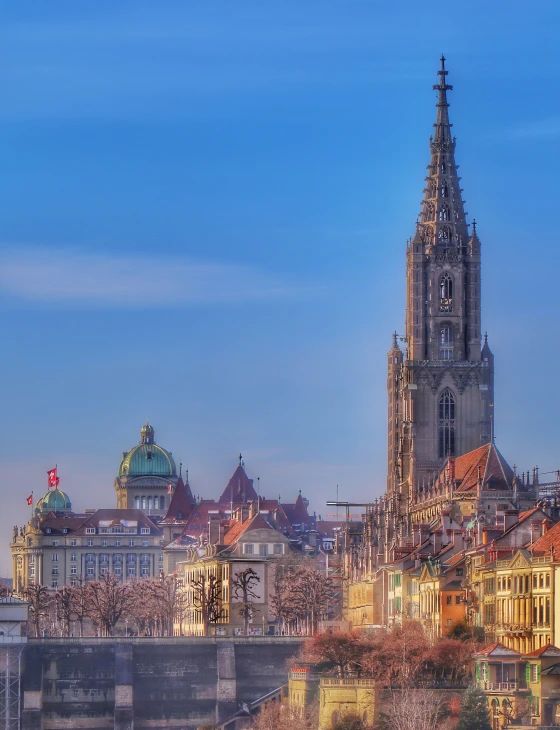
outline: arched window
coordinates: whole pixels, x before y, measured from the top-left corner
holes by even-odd
[[[439,284],[439,310],[445,312],[452,312],[453,290],[453,277],[448,273],[446,273],[441,276]]]
[[[441,394],[439,400],[439,455],[441,459],[455,454],[455,399],[452,393],[449,389],[445,389]]]
[[[135,496],[135,507],[136,509],[140,509],[140,498],[139,496]]]
[[[451,325],[444,325],[440,328],[439,343],[439,360],[453,360],[453,351],[454,347],[453,336],[453,329]]]
[[[146,498],[144,495],[142,498],[142,509],[145,510],[146,510]]]
[[[153,499],[153,506],[154,510],[159,510],[159,497],[157,496],[156,495]]]

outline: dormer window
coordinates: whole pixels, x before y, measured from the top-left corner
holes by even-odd
[[[95,528],[93,527],[87,527],[86,530],[86,534],[95,534]]]
[[[443,312],[452,312],[453,296],[453,277],[448,273],[446,273],[441,276],[439,284],[439,310]]]
[[[147,451],[146,456],[147,460],[152,460],[152,453],[151,451]]]

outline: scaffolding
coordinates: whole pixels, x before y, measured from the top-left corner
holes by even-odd
[[[12,644],[0,643],[0,730],[20,730],[21,704],[21,657],[23,646],[20,642]]]

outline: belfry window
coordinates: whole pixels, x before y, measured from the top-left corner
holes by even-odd
[[[453,328],[449,325],[444,325],[440,328],[439,345],[439,360],[453,360],[453,352],[454,348],[453,343]]]
[[[441,394],[439,400],[439,457],[443,458],[455,454],[455,400],[453,394],[449,389],[445,389]]]
[[[439,284],[439,310],[445,312],[452,312],[453,296],[453,279],[451,275],[446,273],[441,276]]]

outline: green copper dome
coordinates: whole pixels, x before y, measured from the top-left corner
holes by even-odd
[[[47,513],[51,511],[55,512],[70,511],[72,507],[69,497],[61,490],[57,488],[51,490],[39,500],[37,502],[34,510],[35,514]]]
[[[170,452],[155,444],[154,437],[155,433],[153,427],[147,422],[141,430],[141,439],[140,444],[124,454],[119,467],[119,476],[137,476],[152,475],[165,477],[176,475],[176,466]]]

